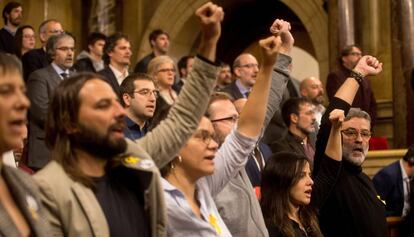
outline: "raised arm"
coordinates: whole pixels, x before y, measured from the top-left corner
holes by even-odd
[[[324,155],[327,145],[328,141],[328,137],[331,132],[331,123],[329,120],[329,114],[335,109],[339,109],[344,110],[344,114],[346,115],[350,108],[356,94],[359,88],[358,80],[363,80],[363,78],[367,76],[379,74],[382,70],[382,64],[375,57],[369,56],[363,56],[353,70],[353,71],[360,76],[348,77],[335,94],[334,98],[331,101],[323,117],[317,139],[315,159],[314,162],[314,175],[316,175],[318,171],[321,157]]]
[[[280,36],[272,36],[259,41],[259,44],[262,50],[263,58],[263,63],[259,72],[258,79],[253,87],[248,100],[245,106],[241,112],[240,118],[237,125],[237,131],[248,137],[254,137],[259,136],[264,122],[271,81],[271,73],[281,46],[281,41]]]
[[[179,150],[197,128],[198,124],[206,109],[217,76],[218,68],[214,63],[216,52],[216,45],[221,32],[221,22],[224,14],[221,8],[209,2],[200,7],[196,12],[196,16],[199,18],[201,27],[202,37],[198,55],[195,59],[193,67],[175,105],[171,109],[167,118],[143,138],[136,141],[154,160],[158,167],[162,167],[175,157]]]
[[[344,112],[343,110],[335,109],[329,115],[329,119],[332,125],[326,148],[325,151],[325,155],[330,158],[339,161],[343,160],[342,159],[342,154],[341,133],[341,127],[345,117]]]
[[[279,109],[286,86],[289,79],[289,73],[288,66],[291,62],[290,54],[294,43],[294,39],[290,32],[290,23],[286,21],[277,18],[270,28],[270,32],[276,36],[280,36],[282,42],[277,59],[276,63],[274,66],[272,74],[271,86],[269,94],[269,100],[267,104],[267,109],[265,119],[262,130],[264,131],[277,110]]]

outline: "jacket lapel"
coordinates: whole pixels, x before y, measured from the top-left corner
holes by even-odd
[[[17,172],[22,172],[9,167],[3,167],[3,173],[4,177],[13,196],[14,201],[30,226],[31,230],[34,234],[34,236],[46,236],[47,229],[47,225],[44,218],[40,211],[41,206],[41,202],[35,194],[33,190]]]
[[[102,210],[92,190],[78,183],[74,183],[71,188],[83,209],[84,212],[87,218],[95,236],[109,236],[109,230],[105,215]]]

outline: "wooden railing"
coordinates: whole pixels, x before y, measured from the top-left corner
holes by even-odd
[[[369,151],[365,161],[362,166],[364,171],[368,176],[372,178],[379,170],[395,161],[396,161],[400,159],[404,156],[407,151],[407,149],[391,149],[389,150],[383,150]]]

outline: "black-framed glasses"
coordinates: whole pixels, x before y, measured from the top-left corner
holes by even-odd
[[[158,72],[167,73],[165,72],[170,72],[174,73],[177,71],[173,68],[165,68],[163,69],[159,69]]]
[[[358,135],[360,134],[363,140],[369,140],[371,138],[372,134],[369,130],[363,130],[359,131],[355,129],[351,128],[349,128],[345,130],[340,131],[349,138],[353,139],[357,139]]]
[[[158,90],[142,89],[138,91],[135,91],[133,92],[143,96],[150,97],[148,96],[152,95],[156,98],[158,98],[159,94],[159,90]]]
[[[211,140],[215,140],[215,135],[214,133],[210,133],[209,131],[201,129],[202,130],[197,130],[193,135],[194,138],[201,140],[204,144],[209,145],[211,141]]]
[[[75,48],[73,47],[59,47],[55,49],[66,52],[70,51],[73,52],[75,51]]]
[[[358,52],[350,52],[349,55],[356,56],[362,56],[362,53]]]
[[[239,118],[239,116],[237,115],[233,115],[231,116],[222,118],[216,119],[211,120],[212,123],[222,121],[228,121],[237,122]]]

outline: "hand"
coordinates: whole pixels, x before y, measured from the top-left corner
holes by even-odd
[[[281,37],[279,36],[272,36],[265,39],[260,40],[259,43],[262,52],[264,57],[263,58],[264,60],[263,65],[268,65],[273,66],[275,63],[280,50],[281,44]]]
[[[286,54],[290,54],[291,50],[293,47],[294,43],[294,39],[290,31],[291,27],[290,23],[281,19],[276,19],[270,28],[270,32],[274,35],[276,36],[280,35],[281,37],[282,43],[280,51],[280,53]]]
[[[364,77],[370,75],[375,75],[379,74],[382,70],[382,63],[379,62],[378,59],[372,56],[367,55],[365,56],[364,56],[359,60],[357,64],[354,68],[354,70],[362,74]]]
[[[329,120],[331,121],[332,125],[332,127],[336,129],[340,129],[345,118],[344,111],[345,110],[338,109],[334,109],[329,115]]]
[[[208,41],[213,41],[217,42],[220,36],[221,32],[221,23],[223,19],[224,15],[223,9],[220,7],[210,2],[208,2],[196,10],[195,14],[199,19],[200,21],[203,40]]]

